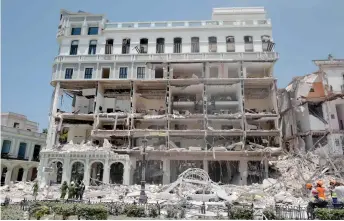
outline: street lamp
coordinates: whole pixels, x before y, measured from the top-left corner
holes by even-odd
[[[147,196],[145,192],[145,179],[146,161],[146,152],[147,140],[145,137],[142,141],[143,145],[143,149],[141,153],[142,155],[142,160],[141,181],[141,188],[140,192],[139,203],[143,203],[143,204],[147,203]]]

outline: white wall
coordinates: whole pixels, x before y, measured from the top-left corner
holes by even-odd
[[[334,92],[341,92],[342,90],[341,88],[344,84],[344,66],[335,67],[331,67],[331,66],[329,67],[323,67],[323,70],[326,72],[328,80],[328,84],[333,87],[332,88]]]
[[[17,127],[18,129],[27,130],[34,131],[32,132],[37,132],[38,130],[38,123],[28,120],[26,116],[24,115],[13,113],[9,112],[11,113],[2,113],[1,116],[1,125],[13,128],[14,127],[14,123],[19,123],[19,127]]]

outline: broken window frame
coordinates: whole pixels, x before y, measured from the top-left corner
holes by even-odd
[[[70,55],[77,55],[78,53],[78,46],[79,42],[78,40],[74,40],[72,41],[71,42],[70,51]]]
[[[199,41],[199,37],[191,37],[191,53],[199,53],[200,51]]]
[[[74,69],[72,68],[66,68],[65,71],[65,79],[72,79],[73,75],[73,73]]]
[[[130,52],[130,38],[123,38],[122,43],[122,54],[129,54]]]
[[[105,50],[105,54],[112,54],[113,50],[113,45],[114,39],[107,39],[106,41]],[[111,41],[112,41],[112,44],[108,43]]]
[[[89,44],[89,48],[88,53],[90,55],[94,55],[96,54],[97,44],[97,40],[90,40]]]
[[[137,79],[145,79],[145,67],[137,67]]]
[[[173,53],[182,53],[182,38],[180,37],[175,37],[173,41]]]
[[[208,37],[208,51],[211,52],[217,52],[217,37],[215,36],[210,36],[212,37]]]
[[[164,53],[165,43],[165,39],[163,38],[157,38],[156,41],[156,53]]]
[[[128,77],[128,67],[120,67],[119,70],[119,79],[127,79]]]
[[[227,36],[226,39],[226,51],[229,52],[235,52],[235,37],[233,36]]]
[[[84,75],[84,79],[92,79],[92,76],[93,68],[85,68]]]

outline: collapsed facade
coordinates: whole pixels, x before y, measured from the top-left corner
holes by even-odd
[[[39,163],[39,158],[40,152],[46,141],[46,134],[38,132],[38,123],[28,120],[25,115],[10,112],[8,113],[1,113],[1,145],[2,143],[1,152],[1,186],[10,184],[11,181],[15,182],[18,181],[32,181],[36,179],[37,175],[37,170]]]
[[[344,63],[344,59],[334,59],[330,54],[327,60],[314,60],[314,63],[318,66],[319,70],[311,74],[301,77],[295,77],[286,89],[279,90],[279,99],[281,103],[280,107],[281,123],[283,130],[283,141],[286,148],[291,150],[312,151],[319,148],[324,148],[329,155],[334,156],[342,156],[344,152]]]
[[[39,174],[43,183],[84,180],[86,185],[111,184],[138,184],[141,178],[142,156],[146,154],[146,183],[167,184],[175,181],[182,172],[189,168],[201,168],[208,172],[211,179],[216,182],[240,184],[244,185],[261,181],[268,176],[268,159],[276,158],[281,152],[281,134],[278,117],[276,80],[273,75],[273,67],[279,56],[273,50],[271,24],[263,8],[213,8],[212,20],[204,21],[131,22],[113,23],[106,20],[105,16],[83,12],[73,13],[62,10],[57,38],[60,45],[59,54],[54,60],[52,80],[51,84],[55,87],[52,102],[46,150],[42,151]]]

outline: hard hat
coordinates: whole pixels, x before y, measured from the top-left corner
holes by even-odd
[[[322,180],[318,180],[317,183],[317,185],[322,186],[323,185],[323,181]]]
[[[307,189],[311,189],[313,187],[311,183],[307,183],[306,186]]]

